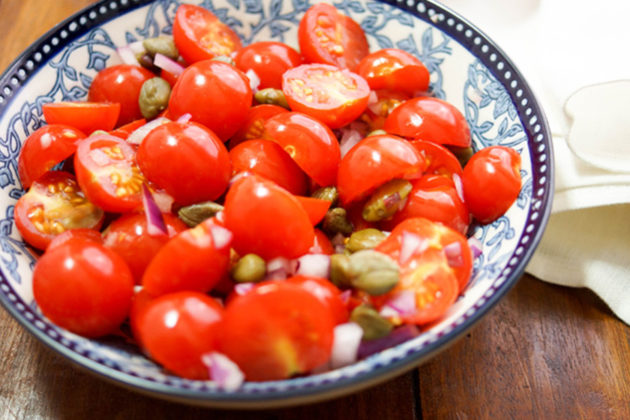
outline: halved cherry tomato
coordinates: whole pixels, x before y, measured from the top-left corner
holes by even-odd
[[[145,81],[155,77],[152,72],[139,66],[122,64],[105,68],[100,71],[93,80],[88,93],[88,101],[93,102],[107,102],[120,104],[120,113],[116,125],[123,125],[142,118],[138,102],[138,99],[141,88]]]
[[[247,118],[247,113],[251,105],[253,96],[249,83],[249,79],[241,71],[230,65],[219,61],[205,60],[194,64],[186,68],[180,76],[171,93],[168,110],[170,114],[175,119],[187,113],[191,114],[192,120],[204,125],[215,133],[224,141],[228,139],[243,125]]]
[[[436,143],[422,140],[414,140],[409,142],[420,154],[426,163],[426,173],[440,175],[452,178],[453,174],[456,174],[461,177],[463,172],[461,165],[455,155],[446,148]]]
[[[490,223],[504,214],[516,200],[521,188],[521,178],[520,174],[521,158],[516,150],[502,146],[492,146],[480,150],[474,154],[464,168],[462,180],[465,200],[473,216],[482,223]]]
[[[79,238],[93,241],[102,245],[103,241],[101,234],[98,230],[89,228],[74,228],[65,231],[57,236],[51,241],[46,249],[47,250],[53,249],[53,248],[63,244],[68,241],[75,238]]]
[[[173,35],[175,43],[180,54],[187,63],[192,64],[202,60],[210,59],[216,56],[229,56],[234,52],[241,48],[241,41],[237,34],[229,27],[223,23],[212,13],[203,7],[187,4],[182,4],[177,9],[175,19],[173,23]]]
[[[331,255],[334,253],[334,249],[330,240],[322,230],[315,228],[314,231],[314,241],[311,247],[308,251],[309,254],[322,254]]]
[[[332,128],[339,128],[353,121],[364,112],[367,106],[370,89],[366,81],[358,75],[347,70],[324,64],[305,64],[286,71],[282,77],[282,89],[291,109],[312,116]]]
[[[168,82],[171,87],[175,87],[174,86],[177,81],[179,77],[179,74],[174,74],[163,69],[160,72],[160,77]]]
[[[373,92],[376,97],[376,101],[368,104],[368,106],[363,114],[360,118],[360,120],[368,124],[370,131],[383,129],[386,119],[393,110],[401,104],[410,99],[409,95],[404,93],[387,90],[378,90]]]
[[[327,306],[335,321],[335,324],[340,324],[348,321],[349,315],[348,309],[346,305],[340,297],[341,291],[332,283],[328,279],[309,276],[296,275],[287,279],[286,281],[300,286],[311,293]]]
[[[419,91],[426,91],[429,86],[429,72],[422,62],[415,57],[403,50],[392,48],[382,49],[370,54],[363,59],[356,68],[356,72],[364,78],[372,90],[383,89],[389,89],[404,92],[412,95]]]
[[[295,196],[303,207],[308,215],[309,219],[314,226],[316,225],[323,219],[331,204],[331,202],[327,200],[319,199],[311,197],[299,196]]]
[[[82,228],[99,229],[104,219],[104,212],[86,199],[73,175],[59,171],[53,171],[46,174],[33,183],[29,191],[18,200],[15,207],[15,222],[20,233],[27,243],[41,250],[45,249],[54,238],[70,229]]]
[[[72,155],[76,150],[78,142],[85,138],[85,134],[78,130],[70,126],[55,124],[46,125],[38,129],[27,138],[22,146],[18,160],[18,172],[23,188],[27,189],[35,181],[56,165]]]
[[[232,164],[234,174],[245,172],[249,172],[257,174],[274,182],[295,195],[302,195],[306,194],[308,185],[308,180],[305,174],[282,147],[276,143],[268,140],[255,139],[253,140],[248,140],[234,147],[229,153]]]
[[[217,199],[226,190],[232,171],[228,152],[221,140],[211,131],[199,124],[191,122],[187,123],[169,122],[154,129],[147,135],[138,148],[137,157],[138,165],[147,179],[162,188],[181,205],[188,205],[200,202]]]
[[[328,127],[310,116],[296,112],[282,113],[270,118],[265,124],[265,138],[274,141],[284,148],[284,149],[302,169],[309,176],[320,186],[327,186],[335,184],[340,160],[340,152],[338,140]]]
[[[278,114],[290,112],[286,109],[277,105],[267,104],[252,106],[248,111],[246,120],[239,129],[230,139],[229,143],[230,149],[247,140],[259,139],[263,137],[264,131],[264,123],[270,118]]]
[[[36,301],[43,314],[57,325],[70,331],[88,337],[98,337],[114,332],[128,315],[133,294],[133,280],[130,272],[124,261],[117,254],[94,241],[81,238],[74,238],[47,251],[36,263],[33,274],[33,293]]]
[[[225,311],[219,349],[238,365],[249,380],[258,381],[288,378],[297,374],[305,373],[325,363],[329,359],[332,348],[334,321],[331,311],[316,297],[302,287],[288,282],[262,282],[245,295],[236,297],[228,303]]]
[[[301,20],[298,29],[298,38],[300,49],[307,62],[330,64],[339,67],[354,70],[359,63],[369,52],[369,46],[365,35],[360,25],[349,17],[343,14],[330,4],[318,3],[309,8]]]
[[[254,72],[260,80],[259,89],[272,88],[281,89],[282,83],[282,76],[284,72],[292,68],[300,65],[303,61],[302,56],[294,49],[283,43],[271,41],[262,41],[253,43],[243,48],[236,53],[234,60],[237,68],[246,73],[250,70]]]
[[[132,132],[139,128],[147,123],[146,119],[142,118],[131,122],[122,126],[118,127],[117,129],[110,132],[111,135],[118,137],[122,139],[127,139]]]
[[[140,341],[140,333],[138,320],[147,307],[149,302],[151,302],[155,298],[142,288],[134,288],[134,293],[129,314],[129,322],[132,335],[140,347],[143,347]]]
[[[108,131],[114,128],[118,120],[120,112],[120,104],[115,103],[75,102],[58,102],[45,104],[42,107],[43,114],[45,119],[48,124],[63,124],[71,126],[89,135],[96,130],[101,130]]]
[[[112,212],[123,212],[132,211],[142,206],[142,184],[146,181],[136,163],[136,153],[134,147],[120,138],[106,134],[98,134],[89,137],[80,143],[75,154],[74,165],[79,185],[89,200],[104,210]]]

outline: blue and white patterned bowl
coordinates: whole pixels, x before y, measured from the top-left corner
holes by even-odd
[[[443,320],[416,338],[347,367],[326,373],[288,380],[246,384],[235,392],[222,391],[209,381],[185,380],[166,373],[130,346],[114,339],[92,340],[77,336],[57,327],[41,316],[33,299],[31,278],[35,257],[19,236],[13,221],[14,204],[23,192],[17,173],[17,159],[23,140],[44,123],[41,105],[52,100],[84,100],[92,79],[100,69],[118,63],[115,47],[170,31],[178,0],[104,0],[63,22],[25,51],[0,78],[0,302],[25,328],[58,353],[101,377],[138,391],[182,402],[218,407],[254,408],[296,404],[320,400],[352,392],[385,380],[412,368],[444,348],[480,319],[519,280],[540,239],[550,211],[553,182],[553,162],[549,131],[542,111],[526,82],[511,62],[495,44],[463,18],[429,0],[399,0],[373,1],[341,0],[334,5],[361,24],[373,49],[389,47],[401,48],[419,57],[431,71],[431,84],[434,95],[447,100],[463,111],[471,128],[475,148],[499,144],[515,148],[521,155],[523,188],[517,201],[504,217],[474,232],[483,244],[483,255],[477,260],[471,284]],[[311,0],[196,0],[238,32],[245,44],[258,40],[280,40],[297,48],[297,26],[300,18],[311,4]]]

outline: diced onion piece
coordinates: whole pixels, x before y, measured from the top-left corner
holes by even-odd
[[[392,314],[391,310],[395,311],[398,316],[409,316],[415,314],[417,309],[414,291],[408,290],[402,290],[391,297],[381,309],[380,313],[387,318],[387,314]]]
[[[468,243],[472,253],[474,259],[478,258],[482,253],[482,245],[481,241],[477,238],[475,237],[471,237],[469,238],[468,239]]]
[[[356,362],[359,348],[363,334],[362,328],[356,323],[351,322],[338,325],[334,328],[334,336],[330,362],[331,368],[336,369]]]
[[[250,86],[253,92],[257,91],[261,81],[259,77],[253,69],[249,69],[245,74],[248,78],[250,82]]]
[[[124,64],[139,66],[141,66],[140,65],[132,49],[131,49],[128,45],[117,48],[117,52],[120,58]]]
[[[368,98],[368,105],[376,104],[378,101],[378,96],[375,91],[371,90],[369,95]]]
[[[172,209],[172,206],[174,202],[174,198],[165,191],[163,190],[155,190],[152,195],[155,202],[158,207],[162,213],[171,213]]]
[[[349,150],[362,140],[363,136],[358,129],[346,127],[342,129],[342,133],[339,146],[342,158],[347,154]]]
[[[213,352],[202,355],[202,361],[208,368],[209,378],[217,384],[219,388],[228,391],[233,391],[239,388],[243,384],[245,377],[243,373],[235,363],[222,353],[216,352]]]
[[[153,64],[157,67],[175,76],[179,76],[185,69],[182,65],[168,57],[160,53],[156,53],[154,57]]]
[[[145,137],[154,129],[163,124],[170,122],[168,118],[163,117],[159,117],[149,122],[138,128],[131,133],[126,140],[128,143],[137,145],[141,144]]]
[[[362,359],[386,349],[390,348],[405,342],[419,335],[421,331],[414,325],[408,324],[395,329],[388,335],[382,338],[371,340],[365,340],[361,342],[358,352],[358,358]]]
[[[231,241],[232,241],[233,235],[231,231],[221,226],[215,225],[210,225],[210,231],[215,249],[222,249],[230,245]]]
[[[348,289],[340,293],[339,296],[340,299],[344,305],[348,303],[352,295],[352,290]]]
[[[278,257],[268,261],[266,269],[266,280],[271,280],[286,279],[291,272],[291,262],[286,258],[282,257]]]
[[[186,113],[182,115],[177,119],[178,124],[179,123],[184,124],[188,123],[191,120],[192,116],[190,113]]]
[[[144,183],[142,187],[143,191],[143,205],[147,223],[147,233],[152,236],[163,235],[168,235],[168,231],[164,222],[161,211],[155,202],[150,191]]]
[[[137,41],[129,44],[128,45],[129,49],[135,54],[142,54],[146,52],[146,50],[143,45],[142,41]]]
[[[413,233],[403,231],[401,241],[401,248],[399,256],[399,263],[402,267],[407,263],[409,259],[415,255],[416,253],[420,253],[427,249],[428,245],[428,241]]]
[[[323,254],[306,254],[297,259],[297,266],[295,274],[315,277],[328,278],[330,274],[330,256]]]
[[[249,282],[247,283],[239,283],[235,285],[233,290],[236,294],[240,296],[244,295],[253,289],[255,285],[255,283]]]
[[[464,263],[462,255],[462,249],[461,244],[457,241],[456,241],[444,246],[443,250],[447,259],[447,261],[450,267],[461,267]]]

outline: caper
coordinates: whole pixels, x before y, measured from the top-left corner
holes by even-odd
[[[473,147],[466,147],[448,146],[447,148],[453,153],[458,160],[463,169],[466,165],[470,159],[474,153]]]
[[[147,53],[153,56],[158,53],[168,57],[175,60],[179,57],[179,53],[172,37],[162,36],[159,37],[144,39],[142,43]]]
[[[136,54],[136,58],[142,67],[143,67],[155,73],[159,73],[160,69],[154,65],[153,58],[153,57],[149,54],[145,52],[144,53]]]
[[[378,135],[384,135],[388,133],[386,131],[381,129],[376,129],[378,130],[374,130],[368,133],[366,137],[368,137]]]
[[[167,107],[171,91],[170,84],[165,80],[159,77],[154,77],[144,82],[141,88],[138,101],[141,112],[144,118],[150,119],[155,117]]]
[[[348,271],[352,276],[350,281],[352,286],[371,295],[377,296],[382,295],[388,292],[396,286],[399,280],[399,268],[396,262],[386,255],[382,253],[372,250],[363,250],[352,254],[349,258],[349,267]]]
[[[311,194],[312,197],[331,202],[331,207],[333,207],[337,204],[339,196],[337,189],[333,186],[326,187],[322,187],[318,189]]]
[[[388,335],[393,330],[393,325],[388,320],[383,317],[373,308],[368,305],[363,304],[356,307],[352,312],[350,316],[350,320],[358,324],[363,329],[363,339],[370,340],[381,338]]]
[[[256,101],[261,104],[271,104],[283,107],[287,109],[290,109],[289,105],[284,94],[282,90],[278,89],[271,88],[267,88],[258,91],[255,95]]]
[[[337,233],[341,233],[345,235],[349,235],[352,231],[352,224],[348,221],[347,217],[347,213],[345,209],[341,207],[336,207],[328,210],[323,220],[322,225],[323,230],[329,234],[333,235]]]
[[[235,66],[236,65],[234,60],[231,57],[223,55],[219,55],[221,56],[215,56],[210,60],[222,62]]]
[[[246,254],[238,260],[231,270],[231,276],[234,281],[238,283],[253,283],[258,282],[264,279],[266,272],[266,264],[264,259],[255,254]]]
[[[367,228],[354,232],[350,237],[346,245],[347,250],[352,253],[362,250],[367,249],[373,249],[381,242],[387,237],[384,233],[377,229],[371,228]]]
[[[209,218],[214,216],[218,213],[223,210],[223,206],[208,200],[207,202],[198,203],[180,208],[178,212],[178,216],[184,223],[190,227],[196,226],[200,223]]]
[[[362,216],[364,220],[371,222],[375,222],[391,218],[402,206],[412,189],[412,185],[409,181],[401,179],[394,179],[378,187],[365,204],[363,209]]]
[[[340,288],[346,288],[351,287],[351,281],[352,275],[350,272],[350,261],[348,256],[344,254],[331,254],[330,278],[331,282]]]

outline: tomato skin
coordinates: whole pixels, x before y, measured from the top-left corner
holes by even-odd
[[[516,200],[521,188],[521,178],[520,174],[521,158],[516,150],[502,146],[492,146],[480,150],[474,154],[464,168],[462,180],[465,200],[473,216],[480,222],[485,224],[490,223],[504,214]]]
[[[354,20],[338,11],[334,6],[323,3],[318,3],[309,8],[301,20],[298,29],[298,38],[300,50],[306,61],[310,63],[317,63],[330,64],[342,68],[354,70],[359,63],[369,52],[369,46],[362,28]]]
[[[120,111],[120,103],[72,102],[45,103],[42,107],[43,114],[48,124],[64,124],[74,127],[84,133],[89,134],[96,130],[110,131],[114,128],[119,117]]]
[[[93,80],[88,93],[88,102],[107,102],[120,104],[120,112],[116,126],[123,125],[142,118],[138,102],[139,93],[144,82],[156,76],[152,72],[139,66],[122,64],[104,68],[97,74]]]
[[[66,231],[54,237],[55,238],[51,241],[46,249],[47,251],[61,245],[70,240],[76,238],[80,238],[88,240],[101,244],[103,243],[103,240],[101,234],[98,230],[94,229],[86,228],[74,228]]]
[[[154,360],[179,376],[191,379],[208,379],[209,375],[208,367],[202,362],[202,356],[215,350],[217,346],[217,340],[224,311],[220,304],[210,297],[201,293],[185,291],[165,295],[144,303],[136,318],[137,331],[139,335],[138,340]]]
[[[338,140],[328,127],[310,116],[296,112],[277,114],[265,122],[265,138],[278,143],[289,154],[302,170],[320,186],[327,186],[335,184],[339,164],[341,157]]]
[[[271,141],[258,139],[244,141],[230,150],[229,154],[233,167],[233,173],[248,172],[254,173],[272,181],[295,195],[302,195],[306,194],[308,186],[306,175],[284,150],[280,145]]]
[[[142,118],[143,119],[136,120],[124,125],[117,128],[116,130],[110,131],[110,134],[120,138],[126,140],[132,132],[139,128],[147,123],[146,119]]]
[[[227,150],[221,140],[211,131],[199,124],[190,122],[186,123],[170,122],[154,128],[145,138],[138,148],[137,157],[138,166],[147,179],[161,187],[181,205],[187,205],[210,200],[215,200],[226,190],[232,171],[230,160]]]
[[[314,241],[311,247],[308,251],[309,254],[320,254],[331,255],[334,253],[334,249],[330,240],[322,230],[315,228],[314,231]]]
[[[305,254],[312,245],[314,240],[314,233],[312,225],[306,212],[298,200],[287,191],[268,180],[252,175],[240,179],[234,183],[227,193],[224,210],[225,225],[234,235],[233,246],[240,255],[254,253],[267,260],[277,257],[295,258]]]
[[[327,212],[330,207],[331,203],[330,201],[311,197],[299,196],[295,196],[302,206],[306,212],[313,226],[317,225],[318,223],[322,221]]]
[[[34,182],[28,192],[17,201],[14,211],[16,227],[26,242],[37,249],[44,250],[56,236],[70,229],[79,228],[99,229],[104,219],[104,212],[86,199],[73,175],[59,170],[47,173]]]
[[[18,172],[23,188],[28,189],[33,182],[42,176],[56,165],[72,155],[76,151],[77,145],[81,140],[85,138],[85,134],[78,130],[69,126],[57,124],[49,124],[38,129],[27,138],[22,146],[18,160]]]
[[[204,60],[187,67],[181,75],[172,90],[168,107],[170,115],[175,119],[187,113],[191,114],[191,120],[200,123],[211,130],[224,141],[228,140],[241,126],[246,121],[248,111],[252,103],[253,95],[247,76],[239,70],[228,64],[212,60]]]
[[[237,34],[228,26],[223,23],[210,11],[200,6],[185,4],[178,6],[173,24],[173,35],[175,43],[180,54],[187,63],[191,64],[218,56],[228,56],[241,48],[241,41]]]
[[[77,334],[87,337],[98,337],[114,332],[128,315],[133,294],[133,280],[130,272],[124,261],[116,254],[96,242],[80,238],[74,238],[46,252],[37,262],[33,274],[33,291],[35,299],[45,316],[57,325]]]
[[[281,89],[282,83],[282,74],[286,71],[292,68],[300,65],[303,61],[302,56],[293,48],[281,42],[267,41],[253,43],[239,50],[235,55],[234,60],[237,68],[245,73],[249,70],[254,71],[260,80],[259,89],[272,88]]]
[[[366,80],[372,90],[385,89],[389,89],[406,93],[413,95],[415,92],[428,90],[429,84],[429,79],[430,75],[428,70],[420,60],[408,53],[402,50],[393,48],[382,49],[370,54],[362,59],[355,71]]]
[[[456,107],[440,99],[432,97],[416,97],[405,102],[392,111],[385,121],[384,128],[388,133],[394,134],[404,137],[429,141],[440,144],[445,144],[468,148],[471,144],[470,130],[465,118]]]
[[[295,374],[305,373],[323,364],[329,359],[332,346],[334,319],[329,309],[316,297],[300,286],[286,282],[269,281],[261,283],[244,295],[236,297],[228,303],[224,315],[222,332],[219,343],[219,350],[236,363],[245,374],[247,380],[254,381],[285,379]]]
[[[309,276],[296,275],[287,279],[287,282],[299,285],[319,299],[329,310],[333,316],[336,325],[347,322],[349,318],[349,312],[347,307],[340,297],[341,291],[332,283],[328,279]]]
[[[420,154],[426,163],[426,173],[445,176],[451,178],[455,174],[461,177],[463,172],[461,165],[455,155],[446,148],[436,143],[422,140],[414,140],[409,142]]]
[[[264,123],[270,118],[277,114],[290,112],[286,109],[277,105],[267,104],[262,104],[251,107],[248,111],[246,120],[236,133],[231,138],[229,142],[230,150],[244,141],[258,139],[262,138],[264,133]]]

